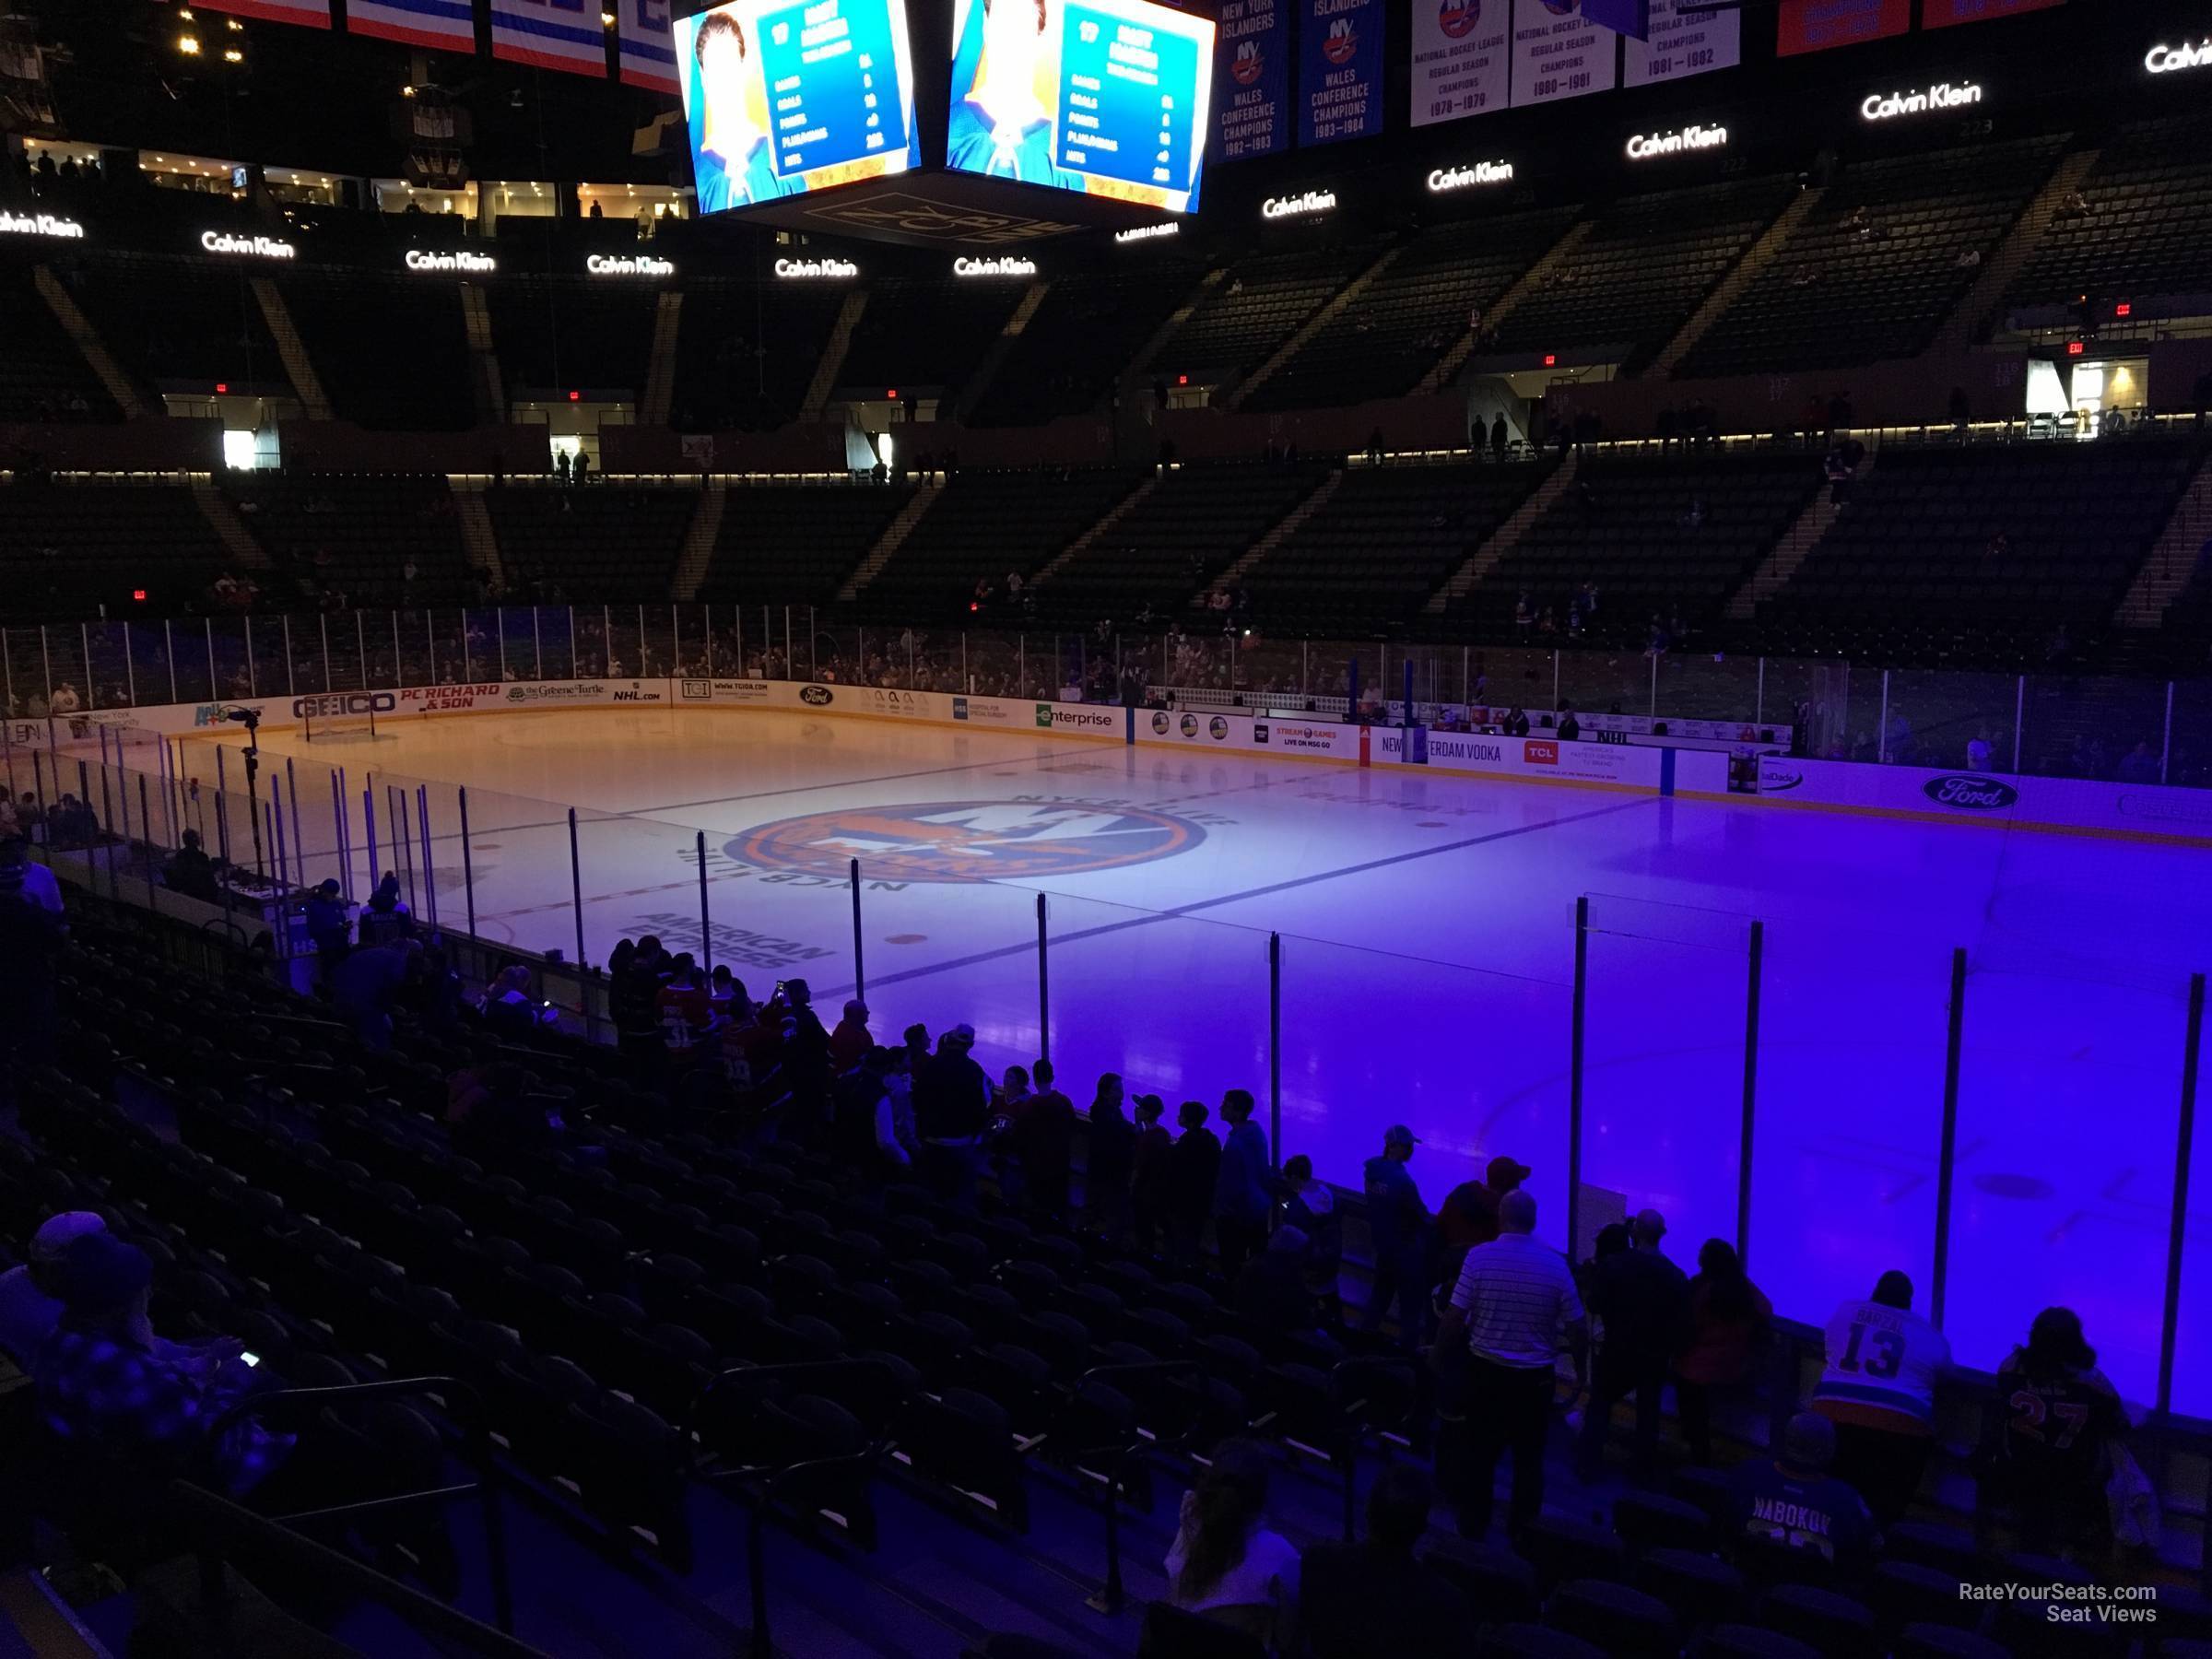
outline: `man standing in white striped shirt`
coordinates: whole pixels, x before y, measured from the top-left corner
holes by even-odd
[[[1543,1500],[1545,1440],[1554,1396],[1556,1358],[1562,1349],[1578,1352],[1585,1335],[1585,1316],[1569,1265],[1560,1253],[1535,1240],[1536,1201],[1525,1191],[1513,1191],[1499,1203],[1500,1237],[1469,1251],[1438,1335],[1439,1345],[1464,1340],[1469,1350],[1465,1406],[1466,1457],[1451,1477],[1462,1535],[1477,1540],[1488,1532],[1493,1507],[1493,1483],[1500,1456],[1510,1448],[1514,1461],[1509,1524],[1516,1535],[1540,1513]]]

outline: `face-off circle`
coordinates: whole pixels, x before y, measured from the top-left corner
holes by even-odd
[[[860,806],[804,815],[758,826],[725,844],[728,856],[758,868],[844,877],[855,857],[870,879],[946,883],[1046,878],[1126,868],[1185,853],[1205,841],[1206,830],[1185,818],[1145,808],[1076,801],[957,801]]]

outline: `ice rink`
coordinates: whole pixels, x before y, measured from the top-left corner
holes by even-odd
[[[1666,1214],[1676,1259],[1737,1232],[1752,921],[1762,923],[1749,1268],[1783,1313],[1816,1320],[1891,1265],[1932,1282],[1952,948],[1969,951],[1947,1324],[1961,1360],[1993,1367],[2047,1303],[2078,1307],[2110,1372],[2133,1400],[2153,1396],[2168,1253],[2189,974],[2212,959],[2212,854],[2183,847],[1158,748],[779,712],[591,710],[389,722],[378,741],[331,746],[270,735],[264,775],[291,768],[313,878],[333,873],[329,763],[344,764],[357,851],[366,782],[388,850],[393,803],[428,806],[439,919],[461,923],[464,860],[455,785],[466,785],[477,931],[528,948],[576,950],[566,808],[576,806],[587,959],[642,932],[695,953],[701,943],[697,845],[703,831],[713,949],[757,994],[802,974],[829,1021],[855,981],[848,859],[861,860],[865,986],[877,1036],[970,1020],[992,1072],[1041,1052],[1038,894],[1046,896],[1052,1057],[1079,1106],[1104,1069],[1173,1103],[1240,1085],[1269,1095],[1269,934],[1281,935],[1282,1149],[1351,1184],[1394,1121],[1422,1137],[1413,1169],[1430,1204],[1499,1151],[1532,1165],[1544,1236],[1565,1244],[1576,900],[1590,898],[1583,1181]],[[2174,1406],[2212,1414],[2212,1171],[2199,1130]],[[182,745],[188,773],[212,772],[208,743]]]

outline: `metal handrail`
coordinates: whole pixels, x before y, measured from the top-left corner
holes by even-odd
[[[1133,1461],[1161,1450],[1154,1442],[1141,1440],[1117,1441],[1080,1453],[1110,1453],[1114,1460],[1108,1476],[1103,1506],[1105,1524],[1106,1578],[1099,1593],[1087,1600],[1087,1605],[1110,1618],[1121,1612],[1124,1598],[1119,1534],[1119,1502],[1124,1477]],[[1116,1376],[1197,1373],[1203,1385],[1196,1421],[1202,1421],[1206,1403],[1203,1387],[1207,1370],[1200,1359],[1112,1363],[1090,1368],[1077,1379],[1067,1401],[1071,1409],[1087,1387],[1091,1382]]]
[[[191,1482],[179,1480],[169,1487],[170,1499],[193,1522],[194,1547],[201,1567],[202,1609],[212,1614],[218,1636],[227,1630],[231,1606],[224,1568],[227,1556],[238,1548],[264,1549],[344,1583],[391,1609],[416,1629],[494,1659],[548,1659],[542,1651],[380,1572],[347,1555],[291,1530],[282,1520],[262,1516]]]
[[[781,1489],[815,1475],[871,1470],[892,1443],[887,1437],[871,1440],[860,1452],[799,1461],[771,1469],[749,1468],[708,1472],[693,1467],[694,1477],[712,1482],[717,1473],[757,1483],[747,1508],[747,1557],[752,1619],[748,1652],[752,1659],[773,1659],[768,1616],[765,1533],[768,1512]],[[868,1372],[883,1375],[895,1388],[899,1380],[894,1368],[880,1360],[861,1358],[731,1368],[710,1379],[692,1402],[686,1415],[694,1430],[707,1401],[718,1392],[751,1391],[751,1387]]]
[[[436,1501],[474,1491],[481,1495],[488,1568],[498,1629],[511,1637],[513,1627],[513,1607],[503,1515],[498,1495],[499,1474],[481,1394],[472,1384],[453,1376],[433,1375],[327,1387],[290,1388],[243,1396],[213,1419],[206,1444],[217,1447],[230,1425],[244,1418],[307,1416],[330,1406],[359,1400],[432,1394],[449,1414],[463,1418],[464,1444],[477,1478],[473,1484],[442,1487],[267,1518],[276,1525],[366,1514]],[[453,1412],[454,1400],[465,1406],[465,1412]]]

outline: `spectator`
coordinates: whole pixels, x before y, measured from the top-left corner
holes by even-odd
[[[1504,411],[1500,410],[1494,418],[1489,430],[1489,445],[1495,459],[1501,462],[1506,456],[1510,444],[1510,432]]]
[[[1270,1155],[1265,1131],[1252,1120],[1255,1101],[1249,1091],[1236,1088],[1226,1092],[1221,1108],[1223,1120],[1230,1125],[1222,1150],[1212,1202],[1218,1252],[1223,1275],[1234,1285],[1244,1265],[1265,1243],[1269,1209]]]
[[[1827,1473],[1835,1454],[1836,1430],[1827,1418],[1812,1412],[1801,1412],[1792,1418],[1784,1432],[1781,1458],[1752,1457],[1730,1472],[1730,1487],[1741,1535],[1787,1548],[1805,1550],[1845,1570],[1854,1570],[1868,1561],[1879,1541],[1879,1533],[1864,1500],[1854,1487]]]
[[[219,893],[214,864],[205,851],[199,831],[186,829],[182,837],[182,845],[164,865],[163,882],[171,890],[207,902],[219,902]],[[322,935],[318,935],[315,902],[311,899],[307,918],[309,936],[324,958],[325,974],[333,958]],[[341,935],[349,927],[341,912]],[[325,882],[324,888],[335,890],[336,882]]]
[[[805,979],[795,978],[783,982],[778,990],[781,1006],[772,1023],[780,1038],[773,1052],[774,1068],[769,1079],[769,1109],[810,1134],[826,1120],[830,1077],[828,1034],[811,1006],[810,986]]]
[[[359,942],[363,945],[390,943],[412,931],[412,919],[409,908],[402,898],[399,881],[395,872],[387,871],[372,892],[359,921]]]
[[[888,1123],[887,1074],[894,1057],[892,1051],[872,1048],[833,1081],[831,1095],[832,1146],[839,1159],[874,1186],[879,1175],[902,1170],[911,1164],[911,1153],[898,1139],[895,1124],[888,1124],[890,1144],[887,1148],[878,1129]]]
[[[1711,1465],[1711,1401],[1714,1391],[1742,1388],[1750,1384],[1768,1339],[1772,1314],[1771,1300],[1747,1278],[1735,1249],[1721,1239],[1708,1240],[1699,1252],[1699,1274],[1689,1281],[1688,1334],[1675,1365],[1677,1412],[1694,1465]]]
[[[907,1060],[907,1069],[910,1076],[918,1079],[931,1059],[931,1040],[926,1026],[917,1023],[905,1029],[902,1039]]]
[[[1978,729],[1974,736],[1969,740],[1966,751],[1966,767],[1968,771],[1984,772],[1993,769],[1992,746],[1986,729]]]
[[[1065,1225],[1076,1121],[1072,1101],[1054,1087],[1055,1073],[1049,1059],[1040,1057],[1031,1068],[1036,1088],[1014,1132],[1014,1150],[1030,1206],[1037,1215],[1056,1228]]]
[[[30,862],[24,839],[18,835],[0,840],[0,958],[10,969],[7,994],[0,995],[0,1102],[11,1099],[18,1079],[42,1062],[51,1046],[56,1024],[56,971],[66,930],[59,886],[50,868]]]
[[[1190,1268],[1197,1265],[1206,1219],[1212,1212],[1222,1157],[1221,1142],[1206,1125],[1210,1113],[1202,1101],[1184,1100],[1178,1111],[1178,1123],[1183,1132],[1176,1139],[1169,1162],[1169,1220],[1171,1257],[1180,1265]]]
[[[1559,738],[1562,741],[1577,741],[1581,735],[1581,727],[1570,703],[1562,702],[1557,731]]]
[[[2052,1306],[2034,1317],[2026,1345],[2006,1357],[1996,1376],[2006,1416],[1992,1468],[1995,1493],[2018,1510],[2023,1543],[2030,1550],[2102,1543],[2110,1532],[2110,1512],[2104,1493],[2111,1475],[2112,1448],[2127,1429],[2127,1417],[2112,1385],[2097,1368],[2095,1351],[2086,1341],[2079,1317],[2067,1308]]]
[[[2136,784],[2149,784],[2160,782],[2160,764],[2159,757],[2152,752],[2147,740],[2139,740],[2118,765],[2118,781]]]
[[[144,1252],[101,1231],[79,1238],[69,1248],[65,1271],[70,1295],[56,1328],[40,1352],[35,1368],[41,1419],[51,1437],[90,1465],[79,1477],[100,1480],[101,1469],[154,1480],[200,1471],[210,1451],[222,1484],[233,1497],[249,1490],[288,1453],[292,1439],[268,1435],[249,1418],[237,1418],[219,1446],[207,1447],[205,1437],[216,1419],[244,1390],[252,1372],[234,1362],[241,1346],[229,1337],[195,1347],[164,1342],[154,1335],[147,1313],[153,1265]]]
[[[608,959],[609,1011],[618,1034],[618,1044],[628,1052],[641,1054],[660,1050],[662,1040],[659,1007],[660,979],[639,947],[627,939],[618,943]]]
[[[1170,1229],[1172,1194],[1171,1170],[1173,1140],[1163,1125],[1164,1103],[1157,1094],[1140,1097],[1135,1108],[1130,1200],[1137,1245],[1148,1253],[1159,1249],[1162,1233]]]
[[[678,953],[671,961],[668,976],[656,996],[656,1010],[665,1042],[672,1049],[688,1049],[711,1029],[713,1018],[712,994],[690,954]]]
[[[1939,1331],[1912,1312],[1912,1286],[1907,1275],[1893,1269],[1881,1275],[1869,1300],[1846,1301],[1833,1313],[1826,1330],[1826,1369],[1813,1394],[1812,1408],[1837,1424],[1837,1471],[1858,1488],[1885,1527],[1901,1518],[1919,1487],[1933,1441],[1935,1385],[1950,1363],[1949,1344]]]
[[[1373,1278],[1364,1323],[1369,1330],[1376,1330],[1394,1300],[1398,1303],[1401,1346],[1409,1351],[1418,1346],[1427,1321],[1433,1222],[1406,1168],[1418,1142],[1408,1127],[1398,1124],[1386,1129],[1382,1154],[1367,1160],[1363,1170],[1373,1262]]]
[[[1119,1236],[1128,1226],[1131,1171],[1135,1151],[1135,1130],[1124,1112],[1124,1085],[1119,1074],[1104,1073],[1098,1079],[1088,1116],[1086,1171],[1085,1218],[1087,1224],[1112,1239]]]
[[[332,972],[330,985],[335,1009],[350,1023],[362,1044],[375,1053],[389,1049],[393,1028],[392,1012],[422,949],[414,940],[401,940],[353,950]]]
[[[1585,1482],[1595,1481],[1602,1469],[1604,1442],[1614,1405],[1632,1393],[1637,1397],[1633,1477],[1647,1479],[1654,1467],[1664,1388],[1671,1359],[1680,1348],[1688,1332],[1689,1290],[1686,1276],[1663,1252],[1665,1220],[1655,1209],[1640,1210],[1630,1226],[1631,1248],[1598,1264],[1592,1277],[1589,1310],[1601,1335],[1580,1441],[1577,1472]]]
[[[992,1090],[987,1075],[971,1056],[974,1030],[964,1022],[941,1035],[935,1052],[913,1083],[913,1104],[925,1175],[937,1195],[965,1210],[974,1208],[975,1182],[984,1160],[984,1137],[991,1121]]]
[[[1439,1210],[1437,1219],[1440,1243],[1445,1252],[1460,1252],[1492,1241],[1498,1236],[1497,1206],[1506,1194],[1518,1188],[1532,1171],[1512,1159],[1502,1155],[1491,1158],[1481,1180],[1471,1179],[1453,1188]]]
[[[553,1143],[566,1128],[559,1116],[541,1099],[533,1098],[530,1077],[518,1065],[503,1062],[493,1065],[471,1067],[455,1075],[449,1084],[447,1117],[458,1139],[468,1145],[471,1156],[489,1161],[540,1150]]]
[[[532,994],[530,971],[526,965],[515,962],[501,970],[483,994],[477,1007],[488,1031],[504,1042],[524,1042],[541,1024],[549,1024],[554,1017],[550,1006],[543,1006]]]
[[[1302,1649],[1315,1659],[1402,1659],[1408,1655],[1439,1655],[1465,1651],[1480,1619],[1456,1587],[1417,1559],[1415,1551],[1428,1527],[1435,1493],[1430,1477],[1418,1465],[1403,1462],[1385,1465],[1370,1489],[1367,1505],[1368,1536],[1363,1544],[1326,1542],[1309,1547],[1301,1559],[1300,1600]]]
[[[77,1239],[107,1230],[104,1219],[95,1212],[76,1211],[55,1214],[40,1226],[29,1241],[27,1262],[0,1274],[0,1350],[27,1371],[60,1321],[69,1293],[68,1252]]]
[[[1286,1225],[1274,1231],[1260,1253],[1243,1265],[1232,1285],[1236,1312],[1273,1335],[1309,1333],[1315,1329],[1314,1302],[1307,1286],[1306,1265],[1309,1239],[1300,1229]]]
[[[1284,1224],[1295,1228],[1307,1237],[1307,1280],[1310,1290],[1321,1301],[1330,1324],[1338,1323],[1337,1289],[1342,1251],[1342,1217],[1335,1211],[1334,1192],[1327,1184],[1314,1179],[1311,1159],[1300,1153],[1285,1161],[1282,1171]]]
[[[1186,1611],[1201,1613],[1242,1630],[1278,1653],[1288,1646],[1299,1596],[1299,1556],[1293,1545],[1265,1525],[1269,1462],[1258,1445],[1233,1439],[1221,1444],[1195,1487],[1182,1500],[1177,1534],[1164,1561],[1171,1603]]]
[[[1477,1541],[1488,1535],[1494,1503],[1493,1484],[1498,1461],[1510,1449],[1514,1462],[1509,1519],[1518,1534],[1541,1512],[1544,1484],[1544,1443],[1553,1399],[1556,1359],[1562,1347],[1579,1349],[1586,1335],[1583,1310],[1565,1257],[1534,1239],[1537,1205],[1525,1191],[1514,1191],[1500,1202],[1500,1238],[1468,1252],[1438,1336],[1440,1350],[1464,1342],[1469,1356],[1461,1397],[1465,1425],[1453,1450],[1439,1441],[1440,1478],[1454,1506],[1462,1535]]]
[[[853,998],[845,1003],[840,1022],[830,1034],[828,1047],[830,1066],[833,1076],[841,1076],[852,1071],[875,1044],[867,1027],[869,1011],[862,1002]]]

